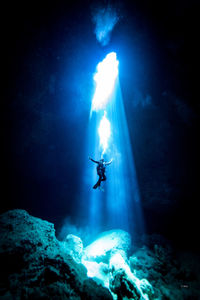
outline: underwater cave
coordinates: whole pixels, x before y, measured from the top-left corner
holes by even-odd
[[[165,3],[157,1],[151,3],[146,0],[76,1],[70,2],[61,0],[46,3],[30,2],[3,3],[2,12],[6,17],[4,21],[2,67],[3,80],[1,141],[2,147],[2,176],[0,228],[0,299],[44,299],[99,300],[104,299],[125,300],[130,299],[137,300],[196,300],[200,299],[199,285],[200,281],[199,272],[200,263],[199,246],[198,202],[199,196],[198,175],[199,146],[198,142],[199,112],[197,73],[196,62],[198,58],[196,45],[198,12],[197,3],[193,0],[189,2],[169,1]]]

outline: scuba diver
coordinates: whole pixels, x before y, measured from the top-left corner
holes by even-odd
[[[105,162],[103,158],[98,161],[93,160],[90,156],[89,158],[90,160],[97,164],[98,164],[97,167],[97,173],[99,177],[98,181],[97,182],[93,187],[93,189],[97,189],[95,188],[100,187],[101,183],[101,182],[106,180],[105,172],[106,170],[106,166],[110,164],[111,164],[113,159],[112,158],[109,162]]]

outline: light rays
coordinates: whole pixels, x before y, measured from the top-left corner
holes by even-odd
[[[94,96],[92,102],[92,107],[91,112],[94,111],[98,111],[102,109],[105,109],[110,97],[114,87],[115,81],[118,75],[118,65],[119,63],[116,57],[116,53],[115,52],[111,52],[106,56],[104,60],[97,65],[97,71],[94,76],[94,80],[96,83],[96,88]]]
[[[108,147],[109,139],[111,135],[111,126],[109,121],[106,116],[106,111],[104,111],[104,114],[100,122],[99,129],[98,127],[98,132],[100,140],[100,148],[101,146],[103,151],[101,156],[103,156],[105,153]]]
[[[84,181],[86,184],[84,187],[84,196],[87,202],[85,209],[88,213],[88,221],[91,226],[100,230],[109,230],[114,228],[118,228],[126,230],[132,233],[143,234],[144,228],[140,202],[140,196],[133,154],[133,149],[134,145],[131,144],[122,95],[118,75],[118,61],[115,53],[113,52],[106,56],[104,60],[98,64],[97,71],[94,77],[96,84],[96,88],[91,106],[89,125],[87,149],[88,153],[93,159],[98,160],[103,156],[106,162],[113,158],[112,164],[107,167],[106,175],[107,179],[103,184],[104,192],[100,190],[93,190],[92,187],[98,179],[96,171],[96,165],[89,163],[86,169]]]

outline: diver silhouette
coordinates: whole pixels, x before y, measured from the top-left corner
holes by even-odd
[[[106,180],[105,172],[106,170],[106,166],[110,164],[111,164],[113,159],[112,159],[108,162],[104,161],[103,157],[102,159],[101,157],[100,161],[97,161],[93,160],[90,156],[89,159],[93,162],[97,164],[97,173],[99,177],[98,181],[97,182],[93,187],[93,189],[97,189],[95,188],[100,187],[101,183],[101,182]]]

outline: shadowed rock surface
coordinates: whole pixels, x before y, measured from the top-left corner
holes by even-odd
[[[137,278],[145,278],[151,283],[154,288],[155,295],[157,295],[157,299],[192,299],[196,300],[200,299],[200,295],[199,286],[200,278],[199,274],[200,258],[199,256],[192,253],[178,253],[172,250],[170,246],[166,244],[163,246],[156,244],[154,244],[153,248],[150,249],[145,246],[136,250],[132,256],[129,259],[130,268]]]
[[[31,216],[25,210],[12,210],[2,215],[0,221],[1,232],[0,241],[0,250],[1,268],[1,280],[0,293],[1,299],[113,299],[109,291],[101,286],[96,284],[93,280],[88,278],[86,268],[81,264],[77,264],[73,258],[64,251],[63,243],[58,241],[55,236],[55,232],[53,224]]]
[[[92,299],[112,299],[116,300],[125,299],[155,300],[170,299],[189,299],[196,300],[200,299],[199,286],[199,257],[192,254],[184,253],[178,256],[173,252],[169,245],[165,245],[153,242],[149,248],[145,246],[138,248],[134,247],[133,255],[128,258],[128,251],[130,251],[131,241],[130,235],[122,230],[113,230],[103,233],[92,243],[84,248],[81,239],[71,234],[62,241],[56,239],[54,225],[46,221],[31,216],[24,210],[17,209],[5,213],[0,216],[0,262],[1,266],[0,287],[0,299]]]

